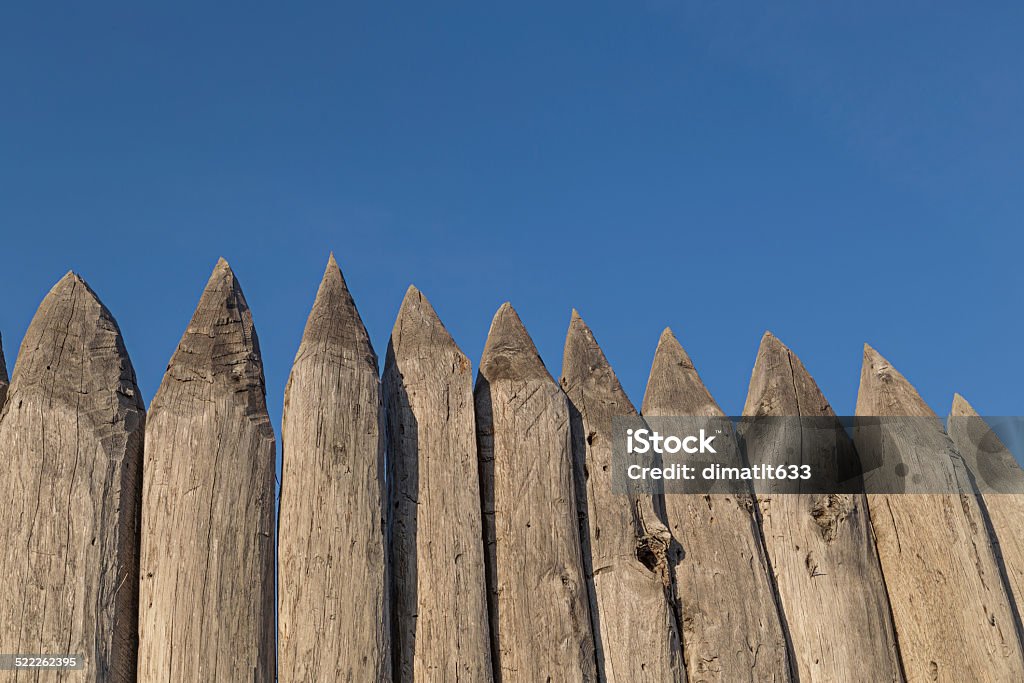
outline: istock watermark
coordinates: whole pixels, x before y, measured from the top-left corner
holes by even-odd
[[[1024,494],[1024,474],[1020,462],[1024,436],[1024,417],[950,417],[946,423],[934,417],[826,417],[622,416],[613,419],[613,490],[618,493],[708,494],[719,493],[799,494],[803,493]]]
[[[691,454],[702,453],[716,453],[712,443],[716,436],[707,436],[704,429],[700,429],[699,435],[681,437],[671,434],[665,437],[657,432],[646,429],[627,429],[627,452],[634,454],[646,454],[650,452],[661,454],[675,454],[682,452]]]

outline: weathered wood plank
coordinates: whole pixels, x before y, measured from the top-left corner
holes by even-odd
[[[868,500],[873,530],[890,601],[903,665],[908,681],[1024,680],[1024,665],[1011,611],[976,497],[970,494],[869,493]],[[869,345],[865,349],[856,412],[858,417],[908,416],[918,418],[880,429],[881,448],[909,466],[910,471],[925,479],[943,483],[953,491],[957,478],[949,455],[956,452],[937,417],[907,380]],[[854,433],[860,452],[878,447],[878,443],[861,444],[860,430]]]
[[[676,607],[683,630],[683,649],[688,681],[758,682],[791,680],[785,635],[756,518],[752,494],[735,495],[723,494],[665,494],[664,503],[669,527],[678,544],[673,546],[670,558],[676,595]],[[698,375],[693,363],[670,330],[666,329],[660,338],[641,410],[645,416],[725,416]],[[739,464],[740,456],[736,442],[722,434],[716,443],[721,463]]]
[[[975,477],[982,478],[988,485],[984,487],[981,496],[994,538],[995,543],[1018,615],[1024,604],[1024,496],[1019,493],[1024,489],[1024,473],[1011,452],[961,394],[956,394],[947,421],[947,432],[963,458],[968,469]]]
[[[279,539],[280,631],[280,680],[385,681],[391,677],[387,559],[384,521],[383,426],[377,358],[345,282],[332,254],[311,311],[286,389],[283,420],[283,465]]]
[[[517,313],[506,303],[496,312],[485,346],[474,393],[487,557],[489,607],[496,681],[596,681],[595,650],[582,564],[573,477],[568,405],[564,394],[547,371]]]
[[[612,493],[612,418],[617,415],[637,415],[594,336],[577,312],[573,310],[564,349],[561,385],[570,401],[574,466],[585,570],[591,599],[599,675],[602,681],[624,683],[636,681],[667,682],[685,680],[678,629],[671,599],[671,576],[667,555],[671,539],[667,526],[657,517],[650,495],[623,495]]]
[[[221,259],[213,272],[149,409],[144,476],[140,619],[140,679],[146,681],[272,681],[275,668],[274,615],[274,437],[266,408],[262,361],[251,315],[240,287],[227,262]]]
[[[138,595],[138,529],[145,413],[133,369],[115,320],[82,279],[70,272],[45,297],[30,325],[18,355],[5,416],[0,427],[0,487],[4,500],[0,515],[0,653],[66,653],[84,656],[88,679],[99,681],[135,681],[136,670]],[[80,680],[82,671],[63,673],[20,672],[17,680]]]
[[[2,411],[5,401],[9,385],[9,378],[6,363],[3,352],[2,337],[0,335],[0,411]]]
[[[757,494],[765,544],[789,630],[795,666],[801,683],[820,681],[862,681],[869,683],[902,681],[889,604],[871,531],[865,494],[765,493]],[[817,423],[804,427],[795,420],[772,420],[780,416],[835,418],[835,413],[798,357],[769,332],[761,340],[743,414],[761,419],[743,431],[745,449],[751,462],[779,465],[808,464],[813,467],[833,467],[836,452],[841,459],[853,459],[852,444],[836,419],[834,432]]]
[[[384,370],[384,388],[391,469],[391,535],[394,672],[396,681],[491,681],[493,675],[488,624],[485,568],[471,366],[424,295],[411,285],[403,301],[392,332]]]

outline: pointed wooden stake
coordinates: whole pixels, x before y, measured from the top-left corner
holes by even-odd
[[[492,681],[477,451],[474,416],[471,364],[444,327],[430,303],[414,286],[408,288],[392,332],[385,365],[384,384],[391,469],[393,618],[396,681],[462,680]],[[451,637],[458,633],[458,647],[453,649]]]
[[[488,568],[489,609],[497,680],[584,682],[596,680],[595,650],[582,564],[573,477],[567,399],[547,371],[516,312],[506,302],[495,315],[484,350],[475,391],[475,403]]]
[[[263,371],[258,342],[249,309],[238,283],[227,263],[221,258],[213,272],[150,407],[145,459],[140,619],[140,681],[273,680],[275,668],[274,615],[274,436],[266,409]]]
[[[0,614],[0,653],[68,653],[83,656],[88,676],[93,680],[133,682],[136,678],[138,591],[138,524],[145,413],[133,369],[115,320],[82,279],[69,272],[45,297],[30,325],[18,355],[6,413],[0,428],[0,486],[4,502],[0,509]]]
[[[391,662],[384,518],[383,429],[376,355],[338,266],[331,256],[306,326],[285,393],[283,421],[283,464],[279,543],[280,625],[280,680],[386,681],[391,678]]]
[[[865,494],[764,494],[757,495],[766,549],[773,568],[790,636],[798,676],[801,681],[839,681],[855,675],[861,680],[897,682],[902,680],[889,604],[871,531]],[[756,421],[743,431],[749,461],[779,466],[812,462],[811,467],[833,467],[836,453],[842,458],[853,458],[852,445],[838,420],[828,420],[836,416],[807,370],[794,353],[770,333],[765,333],[758,352],[743,415],[768,419]],[[805,425],[793,420],[772,419],[784,416],[826,419]],[[797,444],[788,452],[788,444]]]
[[[576,488],[586,573],[591,593],[591,609],[595,626],[600,680],[610,683],[648,680],[685,681],[678,630],[671,600],[671,578],[667,555],[671,539],[668,528],[657,518],[650,495],[623,495],[612,493],[612,417],[637,414],[593,335],[578,313],[573,310],[565,345],[561,384],[570,401]]]
[[[868,498],[873,530],[890,600],[902,660],[907,680],[1024,680],[1024,666],[1014,620],[995,557],[976,498],[969,494],[869,493]],[[866,345],[856,412],[858,417],[910,416],[915,420],[883,421],[880,438],[883,448],[924,478],[953,484],[956,480],[949,454],[955,452],[939,421],[908,381],[871,347]],[[863,445],[857,430],[858,449],[862,452],[875,446]]]
[[[981,482],[982,498],[1011,595],[1017,610],[1017,616],[1024,605],[1024,528],[1020,525],[1024,517],[1024,473],[1014,456],[974,409],[960,394],[955,394],[952,406],[947,422],[947,431],[957,449],[963,456],[967,467],[975,481]]]
[[[752,494],[737,495],[721,494],[702,495],[670,493],[664,496],[665,511],[673,537],[677,542],[671,557],[677,601],[676,607],[683,630],[683,649],[689,681],[713,680],[790,681],[790,672],[784,632],[755,515]],[[700,379],[692,362],[670,330],[665,329],[658,344],[643,403],[643,416],[725,416]],[[741,461],[735,442],[723,435],[718,443],[721,461]]]

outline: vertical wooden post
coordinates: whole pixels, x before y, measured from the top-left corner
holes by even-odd
[[[592,595],[590,604],[597,648],[597,661],[601,681],[625,683],[636,681],[685,681],[677,623],[671,603],[671,574],[667,555],[671,539],[668,529],[657,517],[650,495],[621,495],[612,492],[612,418],[617,415],[636,416],[637,412],[630,402],[593,335],[578,313],[573,310],[565,344],[561,384],[570,401],[574,466],[586,575]]]
[[[492,681],[480,497],[471,366],[424,295],[411,285],[405,295],[393,329],[384,368],[384,388],[391,469],[393,624],[395,681]]]
[[[141,467],[145,414],[131,363],[115,320],[81,278],[69,272],[44,298],[25,336],[18,358],[0,431],[0,490],[5,501],[0,510],[0,653],[71,654],[82,656],[89,679],[101,681],[135,681],[136,669],[138,594],[138,527]],[[18,680],[48,680],[49,672],[21,672]]]
[[[227,262],[221,258],[213,272],[149,409],[144,478],[140,622],[140,679],[146,681],[273,681],[275,669],[274,616],[274,436],[266,409],[264,379],[259,347],[251,315],[240,287]]]
[[[385,533],[382,417],[377,358],[345,282],[332,254],[320,285],[286,388],[283,419],[283,468],[279,535],[280,633],[280,680],[387,681],[391,676]]]
[[[964,459],[965,465],[975,480],[983,480],[981,497],[1008,586],[1008,591],[1014,602],[1017,620],[1024,605],[1024,508],[1024,473],[1011,452],[961,394],[955,394],[947,422],[947,432]]]
[[[874,541],[864,494],[812,493],[773,494],[768,492],[756,495],[761,517],[764,539],[790,633],[795,666],[800,681],[835,681],[851,679],[877,682],[902,680],[891,615]],[[768,419],[755,421],[743,434],[749,461],[777,466],[806,464],[819,468],[835,468],[838,459],[854,459],[853,446],[819,388],[797,356],[771,333],[765,333],[759,348],[743,415]],[[817,417],[822,424],[804,425],[797,420],[773,419],[783,416]]]
[[[868,495],[873,530],[891,604],[901,657],[908,680],[968,681],[973,680],[1024,680],[1024,664],[1011,610],[976,497],[969,493],[872,493]],[[870,346],[865,346],[856,414],[860,417],[908,417],[888,427],[884,421],[880,431],[881,447],[918,476],[948,483],[951,491],[957,479],[950,456],[955,452],[937,417],[907,380]],[[863,453],[879,444],[862,444],[858,435],[858,449]]]
[[[688,680],[693,681],[790,681],[790,672],[785,635],[756,518],[752,493],[739,495],[723,494],[665,494],[664,501],[669,528],[677,542],[670,559],[673,569],[677,611],[683,630],[683,649]],[[725,417],[700,378],[692,362],[669,328],[665,330],[660,339],[650,374],[642,409],[644,416],[688,416]],[[723,464],[739,465],[741,461],[737,444],[724,434],[716,444]]]
[[[475,401],[487,559],[490,620],[497,681],[596,681],[595,651],[582,564],[574,489],[567,399],[545,367],[516,312],[506,302],[494,317],[483,353],[475,393]]]

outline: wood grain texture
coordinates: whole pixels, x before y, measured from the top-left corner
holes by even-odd
[[[391,473],[391,535],[394,675],[395,681],[490,681],[493,677],[488,620],[485,570],[471,364],[441,322],[427,298],[410,285],[393,328],[383,374]]]
[[[758,493],[757,497],[766,549],[775,577],[791,640],[795,666],[801,683],[820,681],[858,681],[878,683],[902,680],[889,604],[873,539],[865,494]],[[852,444],[837,419],[833,432],[824,427],[825,421],[803,425],[795,420],[772,420],[782,415],[832,419],[836,415],[802,362],[778,339],[767,332],[760,343],[743,415],[769,419],[755,422],[742,432],[749,461],[777,465],[807,464],[816,468],[835,466],[837,452],[842,459],[854,458]]]
[[[342,275],[332,255],[321,282],[286,389],[283,418],[283,464],[279,541],[279,591],[280,681],[390,681],[391,665],[385,514],[383,422],[377,360],[366,331]]]
[[[665,514],[675,541],[670,558],[676,599],[676,608],[683,631],[683,649],[688,680],[694,683],[707,681],[736,682],[790,681],[790,672],[785,635],[756,518],[752,493],[743,495],[719,494],[668,494],[664,496]],[[643,402],[643,416],[725,416],[700,379],[690,358],[668,328],[660,338]],[[722,464],[739,464],[740,456],[736,443],[723,434],[716,443]]]
[[[68,653],[84,656],[86,672],[19,672],[17,680],[135,681],[137,638],[138,526],[145,412],[122,336],[112,316],[80,277],[69,272],[45,297],[30,325],[20,350],[0,428],[0,487],[5,501],[0,510],[0,634],[0,653]]]
[[[1024,663],[1011,610],[976,497],[972,494],[870,493],[868,499],[873,530],[889,597],[907,681],[1024,681]],[[951,492],[957,480],[951,457],[957,455],[939,420],[907,380],[872,348],[866,345],[856,411],[858,417],[908,416],[920,419],[901,421],[893,428],[883,426],[879,437],[882,449],[909,465],[910,471],[925,479],[940,482]],[[862,445],[859,430],[855,434],[860,452],[876,446]]]
[[[597,681],[596,666],[587,588],[584,581],[574,489],[568,407],[565,395],[547,371],[516,312],[506,302],[495,315],[484,350],[474,394],[483,501],[484,529],[486,541],[490,621],[496,681]]]
[[[266,408],[262,362],[252,318],[240,287],[228,264],[221,258],[213,272],[150,407],[146,437],[146,457],[144,473],[140,619],[140,679],[146,681],[272,681],[275,668],[274,615],[274,437]]]
[[[1024,473],[1013,454],[964,397],[956,393],[947,421],[947,432],[957,449],[963,456],[966,466],[975,480],[983,480],[981,498],[1002,571],[1016,610],[1015,615],[1019,621],[1020,611],[1024,603],[1024,496],[1020,493],[1024,488]]]
[[[6,363],[3,352],[2,337],[0,335],[0,411],[2,411],[5,402],[9,384],[9,378]]]
[[[657,517],[651,495],[612,493],[612,417],[638,415],[589,329],[574,309],[564,348],[561,384],[570,402],[574,466],[584,562],[590,595],[600,680],[610,683],[685,681],[677,621],[672,607],[671,576],[668,558],[671,536],[666,525]]]

